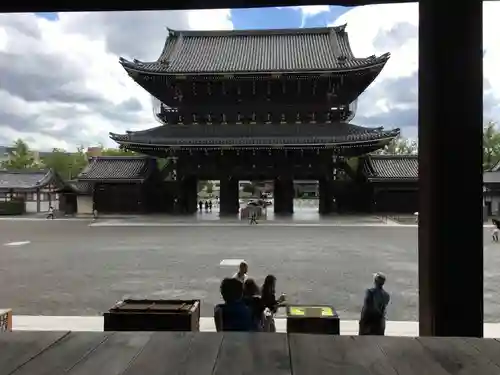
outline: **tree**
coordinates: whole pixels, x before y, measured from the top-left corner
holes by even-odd
[[[205,190],[207,194],[211,195],[213,192],[213,183],[211,181],[207,181],[205,185]]]
[[[500,160],[500,133],[497,128],[497,124],[492,121],[488,121],[483,127],[483,170],[489,170],[493,168]]]
[[[133,156],[138,154],[135,152],[120,148],[104,148],[103,145],[100,145],[102,155],[105,156]]]
[[[46,167],[55,170],[63,179],[73,179],[77,177],[80,172],[84,169],[87,164],[87,158],[83,147],[78,147],[77,152],[71,153],[61,149],[55,149],[43,158],[43,163]]]
[[[18,170],[35,169],[39,169],[40,166],[36,163],[33,153],[30,151],[29,146],[21,139],[19,139],[14,142],[14,149],[9,157],[10,158],[2,163],[2,167],[9,170]]]
[[[398,155],[411,154],[416,154],[418,151],[418,144],[415,140],[408,139],[402,136],[398,136],[392,141],[382,149],[374,153],[379,154],[394,154]]]

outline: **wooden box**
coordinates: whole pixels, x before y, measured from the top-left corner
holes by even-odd
[[[104,313],[104,331],[199,331],[200,311],[200,300],[134,300],[128,299],[117,303],[106,313]]]
[[[322,305],[306,306],[308,305],[289,305],[287,308],[287,333],[300,333],[323,334],[340,335],[340,323],[339,318],[335,310],[332,306]]]

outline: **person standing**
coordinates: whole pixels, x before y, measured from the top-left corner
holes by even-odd
[[[265,316],[263,326],[263,330],[266,332],[276,332],[274,316],[277,311],[279,307],[283,306],[286,298],[285,294],[281,294],[281,296],[276,300],[276,277],[273,275],[268,275],[265,279],[264,283],[261,289],[261,296],[263,304],[265,308]]]
[[[243,284],[245,283],[248,278],[248,274],[247,276],[248,270],[248,264],[244,261],[242,261],[239,266],[239,268],[238,272],[233,275],[233,278],[238,280]]]
[[[359,323],[359,335],[385,335],[386,319],[386,310],[390,300],[390,294],[383,288],[386,281],[385,275],[381,273],[376,273],[374,276],[374,287],[366,290],[363,307],[361,313],[361,317]]]

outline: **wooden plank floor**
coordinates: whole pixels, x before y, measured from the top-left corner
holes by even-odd
[[[381,337],[363,337],[261,333],[257,334],[243,333],[135,332],[24,332],[0,333],[0,375],[56,375],[60,374],[123,375],[177,375],[305,375],[314,374],[373,375],[500,375],[500,342],[493,339]]]

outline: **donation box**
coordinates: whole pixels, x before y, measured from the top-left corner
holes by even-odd
[[[323,334],[340,335],[340,325],[339,318],[335,310],[332,306],[320,305],[289,305],[287,308],[287,333],[300,333]]]
[[[119,302],[106,313],[104,313],[104,331],[199,331],[200,311],[200,300],[136,300],[129,299]]]

